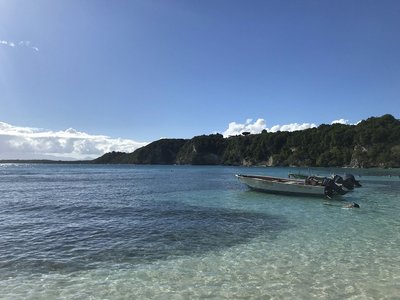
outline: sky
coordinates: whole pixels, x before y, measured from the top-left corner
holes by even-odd
[[[251,132],[304,129],[334,122],[354,124],[363,119],[388,113],[400,118],[400,1],[376,0],[345,1],[305,0],[228,1],[222,0],[121,0],[112,1],[92,0],[81,1],[74,0],[0,0],[0,158],[64,158],[80,159],[97,157],[108,151],[131,151],[159,138],[190,138],[194,136],[219,132],[227,136],[246,131]]]

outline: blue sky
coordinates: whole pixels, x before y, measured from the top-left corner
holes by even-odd
[[[227,131],[230,123],[246,125],[262,118],[267,129],[276,125],[312,123],[317,125],[343,119],[351,123],[370,117],[390,113],[399,119],[400,113],[400,1],[305,1],[235,1],[205,0],[201,1],[151,0],[114,1],[40,0],[31,1],[13,0],[0,0],[0,122],[20,128],[42,129],[47,132],[66,132],[68,128],[92,135],[147,142],[164,137],[189,138],[196,135]]]

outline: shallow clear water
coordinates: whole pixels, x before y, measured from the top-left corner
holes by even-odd
[[[353,170],[364,186],[343,197],[343,201],[331,201],[315,198],[273,195],[250,191],[236,180],[234,173],[267,174],[286,177],[289,172],[342,173],[346,170],[317,169],[261,168],[162,166],[19,165],[5,164],[0,166],[0,299],[194,299],[198,298],[221,299],[239,298],[244,299],[394,299],[400,296],[400,181],[398,170]],[[343,209],[346,200],[360,203],[361,209]]]

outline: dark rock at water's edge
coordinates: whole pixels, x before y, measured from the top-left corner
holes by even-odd
[[[301,131],[270,133],[264,130],[261,134],[249,134],[225,138],[219,134],[198,136],[191,139],[164,139],[156,141],[131,153],[110,152],[92,161],[94,163],[160,164],[222,165],[246,165],[320,167],[353,167],[357,168],[380,167],[400,167],[400,121],[389,114],[379,117],[372,117],[355,125],[334,124],[330,125],[323,124],[318,127]]]

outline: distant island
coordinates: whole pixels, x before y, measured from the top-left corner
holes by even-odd
[[[362,121],[356,125],[335,124],[329,125],[323,124],[316,128],[299,131],[270,133],[264,130],[261,134],[251,134],[247,132],[239,136],[233,136],[225,138],[220,134],[216,134],[197,136],[191,139],[163,139],[153,142],[146,146],[138,149],[132,153],[114,152],[107,153],[91,162],[97,164],[178,164],[201,165],[268,166],[332,167],[342,167],[365,168],[371,167],[394,168],[400,167],[400,121],[391,115],[387,114],[380,117],[372,117]]]
[[[66,164],[70,163],[91,164],[122,164],[207,165],[258,166],[287,166],[310,167],[341,167],[364,168],[376,167],[385,168],[400,168],[400,121],[389,114],[378,117],[372,117],[362,121],[356,125],[333,124],[329,125],[323,124],[315,128],[291,132],[278,132],[272,133],[265,130],[258,134],[251,134],[245,131],[241,135],[225,138],[220,134],[216,134],[197,136],[190,139],[162,139],[151,143],[131,153],[117,152],[111,152],[93,160],[83,161],[27,160],[1,160],[0,163],[57,163]]]

